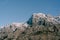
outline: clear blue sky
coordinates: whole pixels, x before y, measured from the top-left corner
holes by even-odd
[[[0,26],[3,25],[8,24],[14,22],[24,22],[29,19],[32,14],[35,13],[40,12],[44,13],[48,13],[55,16],[56,15],[60,14],[60,0],[0,0]]]

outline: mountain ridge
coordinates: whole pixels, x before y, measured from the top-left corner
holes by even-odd
[[[53,20],[54,21],[54,20],[57,21],[58,23],[60,23],[60,16],[51,16],[51,15],[48,15],[43,13],[33,13],[32,16],[31,16],[32,18],[34,17],[35,18],[37,16],[37,18],[47,18],[47,20],[51,22]],[[18,22],[13,22],[12,24],[16,23],[15,24],[19,24]],[[11,25],[11,24],[8,24],[3,26]],[[21,23],[24,24],[23,22],[19,22]],[[29,21],[28,19],[27,21]],[[33,16],[33,17],[32,16]],[[50,20],[51,20],[51,21]]]
[[[7,25],[2,28],[0,28],[0,40],[60,40],[60,16],[55,17],[42,13],[34,13],[29,19],[29,20],[24,23],[19,23],[13,22],[15,23],[9,24]]]

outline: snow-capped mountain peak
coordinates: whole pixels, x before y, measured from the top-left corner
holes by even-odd
[[[26,22],[29,24],[38,24],[40,21],[40,24],[43,23],[45,22],[43,21],[54,24],[58,24],[59,23],[57,19],[53,16],[42,13],[34,13],[31,18]]]
[[[51,37],[52,39],[54,38],[54,40],[55,40],[55,38],[57,38],[57,37],[60,39],[59,35],[60,35],[60,16],[54,17],[50,15],[48,15],[43,13],[35,13],[31,16],[31,18],[29,18],[29,20],[27,22],[19,23],[19,22],[13,22],[12,24],[8,24],[6,26],[2,26],[2,28],[0,28],[0,40],[25,40],[24,38],[26,38],[26,40],[31,40],[31,38],[33,38],[32,40],[35,40],[35,36],[36,38],[38,37],[39,38],[41,39],[42,38],[42,39],[44,39],[44,40],[46,39],[47,40],[45,37],[49,38],[49,40],[51,40]],[[47,35],[50,35],[47,37]],[[27,37],[29,38],[27,39]],[[38,40],[37,38],[36,40]],[[53,33],[51,34],[51,33]],[[54,36],[56,36],[54,37]],[[21,38],[23,38],[21,39]],[[47,34],[46,34],[47,33]],[[58,35],[58,36],[57,35]],[[33,36],[33,37],[32,37]],[[53,37],[52,36],[53,36]],[[41,37],[41,38],[40,37]],[[44,38],[45,38],[45,39]]]
[[[33,17],[42,17],[42,18],[46,17],[46,15],[42,13],[35,13],[34,12]]]

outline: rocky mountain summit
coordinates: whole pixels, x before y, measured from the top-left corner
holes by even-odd
[[[0,40],[60,40],[60,16],[53,16],[41,13],[34,13],[29,19],[29,20],[24,23],[14,23],[7,25],[2,28],[0,28]]]
[[[40,24],[45,25],[43,24],[47,25],[50,24],[48,25],[53,24],[55,25],[56,24],[60,24],[60,16],[56,17],[49,15],[48,15],[41,13],[34,13],[31,18],[26,22],[29,24],[38,24],[36,25]]]

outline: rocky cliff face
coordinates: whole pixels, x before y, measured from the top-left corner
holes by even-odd
[[[4,27],[0,29],[0,40],[60,40],[60,16],[56,17],[55,17],[41,13],[35,13],[30,17],[32,18],[28,18],[30,19],[25,23],[13,23]]]
[[[59,17],[54,17],[50,15],[48,15],[41,13],[34,13],[31,18],[26,22],[31,25],[33,24],[38,25],[47,25],[45,26],[50,25],[48,26],[55,24],[53,25],[58,24],[60,23],[60,22],[59,18],[60,19]]]

